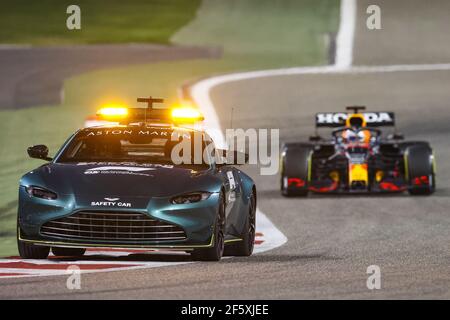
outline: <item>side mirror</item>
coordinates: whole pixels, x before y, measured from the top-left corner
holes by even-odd
[[[28,152],[29,157],[43,160],[50,161],[53,159],[47,156],[49,151],[47,146],[43,145],[34,145],[36,146],[32,146],[27,149],[27,154]]]
[[[243,152],[236,151],[222,150],[217,150],[218,154],[217,160],[216,163],[218,166],[229,165],[242,165],[247,164],[249,160],[249,156],[247,153]]]

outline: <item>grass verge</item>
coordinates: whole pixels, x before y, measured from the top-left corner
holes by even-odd
[[[50,45],[75,44],[140,42],[167,43],[174,32],[187,23],[194,17],[201,0],[135,0],[131,1],[115,0],[79,0],[75,1],[63,0],[42,0],[38,1],[20,0],[3,0],[0,12],[0,43],[21,43],[37,45]],[[66,26],[66,19],[70,16],[66,12],[68,6],[74,4],[79,5],[81,13],[81,30],[68,30]]]

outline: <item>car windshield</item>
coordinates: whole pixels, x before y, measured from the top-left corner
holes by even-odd
[[[185,130],[138,127],[132,128],[126,128],[93,128],[80,131],[70,142],[65,148],[56,161],[57,163],[80,162],[124,162],[153,163],[173,165],[209,167],[209,162],[201,156],[196,158],[196,150],[202,154],[207,144],[202,133]],[[194,148],[194,141],[199,143],[199,147]],[[201,139],[196,139],[198,134]]]

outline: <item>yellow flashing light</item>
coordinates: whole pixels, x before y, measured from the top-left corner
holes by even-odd
[[[193,107],[187,106],[182,106],[180,107],[176,107],[172,108],[171,113],[172,120],[176,122],[193,122],[205,120],[203,116],[199,110]]]
[[[121,118],[125,118],[128,114],[128,108],[118,105],[113,105],[109,104],[111,105],[106,105],[99,110],[97,111],[97,115],[103,118],[112,118],[116,119]]]

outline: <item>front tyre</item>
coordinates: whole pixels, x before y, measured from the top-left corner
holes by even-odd
[[[436,185],[434,165],[434,159],[432,150],[430,146],[426,144],[418,144],[409,146],[405,154],[405,165],[409,179],[409,183],[408,192],[412,195],[429,195],[434,193]]]
[[[255,239],[256,213],[256,197],[254,193],[253,193],[249,201],[249,210],[245,223],[244,228],[244,232],[241,237],[242,239],[241,241],[237,241],[226,245],[225,250],[225,255],[230,256],[250,256],[253,252]]]
[[[20,257],[24,259],[47,259],[48,256],[50,251],[50,247],[43,246],[39,246],[19,240],[17,240],[18,248]]]
[[[309,182],[310,162],[312,147],[307,145],[299,144],[292,144],[285,147],[283,151],[283,155],[281,161],[281,175],[280,180],[281,188],[281,194],[286,197],[290,197],[299,196],[306,197],[309,191],[308,184]]]
[[[218,261],[222,258],[224,251],[224,245],[225,223],[225,204],[223,194],[221,192],[219,200],[219,207],[214,227],[213,237],[214,245],[209,248],[195,249],[191,252],[191,256],[193,260],[200,261]]]

